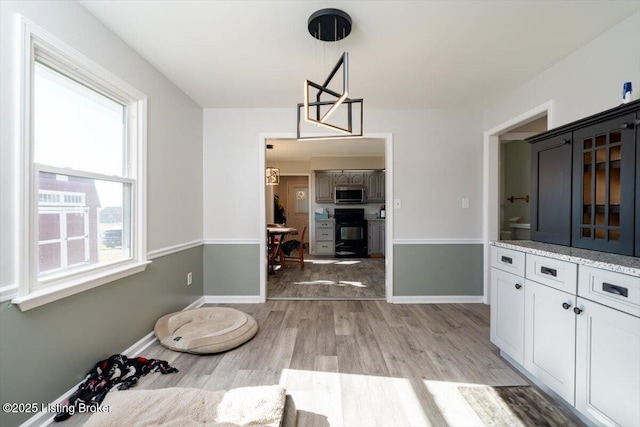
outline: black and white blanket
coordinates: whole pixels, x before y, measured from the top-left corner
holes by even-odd
[[[68,419],[75,411],[68,408],[75,407],[81,402],[88,406],[93,405],[99,405],[104,399],[109,390],[114,387],[118,386],[118,390],[125,390],[136,385],[140,377],[152,372],[159,372],[163,374],[178,372],[176,368],[169,365],[167,361],[155,359],[147,359],[142,357],[130,358],[120,354],[116,354],[96,364],[88,373],[85,379],[71,397],[62,404],[62,410],[54,417],[54,421],[62,421]]]

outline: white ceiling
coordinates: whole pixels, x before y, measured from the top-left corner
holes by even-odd
[[[481,108],[490,104],[640,9],[640,0],[538,1],[503,0],[439,1],[305,1],[127,0],[80,0],[83,5],[200,105],[205,108],[260,107],[293,107],[302,100],[303,79],[309,79],[321,83],[344,50],[350,53],[350,97],[364,98],[365,108],[447,108],[462,107]],[[307,31],[307,18],[317,10],[328,7],[343,9],[353,18],[353,31],[345,40],[337,43],[318,42]]]
[[[267,149],[266,154],[267,160],[280,161],[308,161],[314,157],[385,157],[385,143],[384,139],[367,138],[352,138],[350,139],[338,139],[316,140],[298,141],[294,139],[271,139],[266,142],[273,145],[273,149]]]

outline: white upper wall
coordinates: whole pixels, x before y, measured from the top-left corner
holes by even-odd
[[[394,212],[394,239],[480,239],[482,235],[482,143],[480,114],[469,111],[453,110],[365,110],[365,134],[393,133],[393,169],[395,198],[401,199],[402,207]],[[296,110],[292,109],[204,109],[204,240],[231,240],[256,242],[263,238],[264,231],[260,229],[260,188],[264,165],[260,163],[260,150],[264,150],[259,135],[290,137],[295,136]],[[470,209],[461,209],[462,197],[470,198]]]
[[[486,110],[483,119],[483,129],[488,130],[548,101],[553,101],[552,127],[556,127],[619,105],[622,99],[622,87],[624,82],[632,81],[634,99],[640,99],[640,12],[638,12],[557,63]]]
[[[148,98],[148,160],[147,164],[148,190],[148,250],[152,251],[202,239],[202,109],[160,73],[76,2],[70,1],[2,1],[0,3],[0,49],[2,53],[0,65],[0,114],[2,122],[0,133],[0,169],[1,173],[0,196],[0,241],[2,245],[0,256],[0,288],[15,284],[16,202],[18,183],[18,154],[23,142],[16,139],[16,127],[19,122],[16,105],[19,98],[17,79],[17,13],[22,15],[144,93]]]

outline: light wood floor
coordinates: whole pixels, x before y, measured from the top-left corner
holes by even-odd
[[[285,262],[285,267],[268,276],[267,281],[267,298],[272,299],[385,299],[385,258],[326,258],[315,257],[305,254],[305,269],[301,269],[298,263]]]
[[[166,387],[194,387],[216,390],[247,386],[279,384],[286,387],[298,410],[298,426],[460,426],[483,425],[456,388],[466,384],[509,385],[525,385],[527,381],[500,358],[496,347],[489,342],[489,307],[481,304],[449,304],[395,305],[380,301],[268,301],[264,304],[228,305],[252,314],[259,324],[259,331],[252,340],[240,347],[222,354],[201,356],[173,352],[155,343],[142,354],[146,357],[164,359],[179,369],[179,373],[165,375],[149,374],[140,381],[137,389],[154,389]],[[86,418],[77,414],[58,426],[80,425]]]

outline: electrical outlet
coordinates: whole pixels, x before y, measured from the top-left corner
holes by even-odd
[[[191,285],[193,280],[192,276],[192,272],[189,272],[187,275],[187,285]]]
[[[469,207],[469,199],[467,198],[462,198],[462,208],[464,209],[468,209]]]
[[[396,209],[400,209],[401,207],[401,199],[394,199],[394,208]]]

